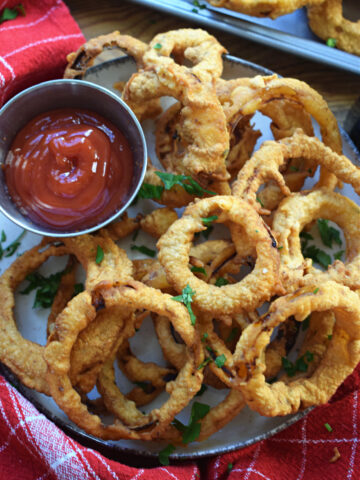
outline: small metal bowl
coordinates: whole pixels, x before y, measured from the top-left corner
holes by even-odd
[[[134,199],[142,183],[146,171],[147,161],[147,148],[143,131],[135,115],[125,103],[117,96],[107,89],[89,82],[80,80],[61,79],[45,82],[29,88],[16,95],[0,109],[0,211],[16,224],[29,231],[46,236],[67,237],[88,233],[103,227],[116,219],[127,209]],[[28,122],[38,115],[52,110],[65,108],[84,109],[92,111],[104,117],[114,124],[125,136],[129,142],[133,154],[134,170],[131,187],[127,201],[108,218],[100,223],[89,228],[72,231],[61,231],[34,223],[30,218],[22,214],[11,199],[8,193],[3,169],[1,167],[16,135]]]

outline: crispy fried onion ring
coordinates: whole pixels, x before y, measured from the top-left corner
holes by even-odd
[[[353,54],[360,55],[360,20],[353,22],[344,18],[343,11],[342,0],[326,0],[320,5],[308,6],[308,14],[309,26],[315,34],[324,40],[331,38],[336,39],[336,47]]]
[[[334,282],[325,282],[324,284],[307,286],[295,292],[275,300],[266,314],[257,322],[248,326],[243,333],[236,350],[234,357],[240,379],[239,387],[244,395],[250,407],[265,416],[287,415],[310,406],[326,403],[346,377],[351,374],[360,359],[360,303],[358,295],[347,288]],[[269,342],[273,329],[292,315],[299,321],[303,321],[311,312],[330,312],[335,315],[335,324],[332,336],[327,349],[314,372],[305,378],[281,380],[270,385],[265,381],[264,372],[266,368],[263,355],[264,349]]]
[[[155,66],[164,61],[171,63],[173,62],[168,57],[173,56],[178,64],[183,64],[184,59],[193,62],[195,66],[187,68],[191,73],[203,81],[210,81],[214,78],[219,78],[223,70],[222,54],[227,53],[227,50],[218,42],[216,38],[205,31],[200,29],[192,29],[188,28],[170,31],[156,35],[150,43],[149,48],[144,56],[144,63],[146,67]]]
[[[281,247],[280,252],[282,282],[286,288],[292,290],[298,286],[310,283],[321,283],[327,280],[332,280],[345,285],[352,289],[360,289],[360,208],[352,200],[337,193],[326,190],[316,190],[294,195],[283,200],[275,214],[273,224],[273,231]],[[322,272],[314,268],[307,268],[301,249],[300,233],[306,226],[318,218],[328,219],[336,223],[343,231],[346,242],[346,251],[345,262],[338,260],[328,267],[327,271]]]
[[[278,271],[279,261],[276,243],[269,233],[260,217],[249,206],[245,201],[228,196],[216,196],[216,197],[200,200],[187,207],[182,218],[176,221],[161,238],[158,242],[159,254],[158,258],[166,273],[168,280],[179,294],[188,284],[195,293],[192,303],[205,311],[214,314],[227,315],[247,310],[253,310],[271,297],[278,280]],[[194,234],[206,229],[202,219],[216,215],[215,223],[231,222],[242,227],[247,241],[255,246],[257,257],[253,271],[240,282],[220,287],[209,285],[194,275],[188,268],[190,248]],[[241,244],[238,248],[241,252]]]
[[[325,0],[208,0],[211,5],[220,8],[225,8],[239,12],[243,14],[259,17],[269,17],[274,19],[280,16],[288,14],[308,4],[316,5],[320,4]]]
[[[197,368],[203,358],[197,334],[191,324],[187,310],[183,305],[173,301],[171,297],[136,281],[129,280],[125,285],[116,286],[105,282],[90,293],[86,292],[81,293],[71,301],[57,318],[54,332],[49,339],[44,355],[48,366],[47,378],[52,396],[57,403],[71,419],[87,432],[104,439],[118,439],[122,438],[141,439],[147,439],[158,438],[177,414],[199,390],[202,382],[202,374]],[[143,417],[143,421],[128,427],[116,419],[113,425],[104,425],[99,417],[90,413],[81,401],[81,397],[72,387],[69,376],[71,350],[79,334],[96,316],[96,310],[103,307],[110,308],[116,306],[124,306],[134,310],[145,309],[168,317],[179,332],[188,348],[186,361],[176,380],[167,384],[167,390],[171,397],[158,409]]]
[[[24,339],[17,329],[13,311],[15,303],[14,292],[27,275],[39,268],[49,257],[73,254],[83,266],[87,273],[86,288],[90,288],[103,279],[102,275],[111,279],[117,277],[126,279],[132,274],[132,266],[124,251],[119,249],[110,239],[94,238],[88,235],[83,236],[63,239],[62,243],[58,242],[53,244],[46,240],[26,252],[9,267],[0,278],[0,287],[3,294],[3,300],[0,306],[0,327],[3,333],[0,340],[1,359],[21,380],[27,386],[43,393],[49,394],[48,384],[45,380],[46,364],[43,358],[44,347],[28,340]],[[95,262],[97,244],[104,250],[104,257],[101,267]],[[75,349],[82,349],[81,343],[75,345]]]
[[[172,59],[168,58],[170,63],[162,61],[158,65],[148,68],[141,72],[132,75],[125,87],[123,97],[135,113],[141,113],[145,100],[168,96],[174,97],[182,103],[181,117],[182,117],[180,134],[188,146],[182,158],[181,164],[177,165],[176,173],[183,173],[198,176],[206,180],[210,178],[225,181],[229,178],[225,164],[225,153],[228,148],[229,140],[224,113],[216,96],[215,88],[202,82],[183,67],[176,65]]]
[[[343,182],[351,184],[359,195],[360,193],[360,169],[353,164],[347,157],[336,153],[326,146],[315,137],[309,137],[298,131],[292,137],[281,140],[279,142],[269,141],[265,142],[246,164],[240,172],[236,181],[233,186],[233,194],[237,197],[243,198],[261,214],[267,215],[271,213],[268,209],[262,208],[261,204],[257,201],[257,190],[268,181],[272,180],[276,182],[284,196],[289,196],[291,192],[279,170],[291,159],[301,157],[305,158],[316,159],[317,163],[331,172]]]
[[[122,35],[118,30],[111,33],[94,38],[85,43],[75,52],[68,54],[67,59],[68,63],[64,73],[64,78],[73,78],[80,79],[84,77],[88,68],[93,65],[95,58],[106,49],[117,48],[122,49],[125,53],[134,58],[138,69],[144,68],[143,57],[148,48],[147,44],[133,37],[126,35]],[[144,103],[142,112],[141,119],[156,117],[162,110],[159,101],[156,99]]]
[[[290,78],[279,78],[275,75],[267,77],[256,76],[248,82],[235,88],[232,93],[231,97],[231,101],[225,114],[228,120],[234,115],[238,116],[240,110],[244,116],[251,114],[265,106],[273,99],[278,99],[289,100],[299,104],[318,122],[323,142],[337,153],[341,153],[342,149],[341,137],[338,125],[335,117],[330,110],[326,102],[321,95],[304,82]],[[335,188],[337,180],[336,177],[328,172],[326,168],[322,168],[320,177],[319,186],[325,186],[329,188]]]

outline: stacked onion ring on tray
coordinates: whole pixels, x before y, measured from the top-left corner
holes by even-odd
[[[67,58],[66,78],[82,78],[102,49],[117,47],[134,57],[138,69],[122,87],[122,96],[141,121],[157,118],[155,139],[158,167],[151,160],[135,208],[139,213],[132,217],[126,214],[118,221],[92,235],[60,239],[46,239],[16,259],[0,278],[0,358],[19,378],[24,385],[52,397],[69,418],[88,433],[103,439],[161,440],[166,447],[161,458],[164,464],[175,446],[205,439],[230,422],[247,405],[263,416],[282,416],[327,402],[360,361],[360,208],[354,201],[333,190],[342,181],[360,195],[360,170],[343,154],[338,125],[322,96],[301,80],[273,76],[222,80],[224,48],[208,32],[185,29],[157,35],[148,45],[118,32],[92,39]],[[57,277],[47,327],[47,342],[44,347],[25,339],[17,329],[14,311],[16,290],[26,278],[30,283],[24,291],[30,291],[38,268],[51,256],[68,258],[66,267]],[[130,342],[149,315],[166,364],[144,361],[134,353]],[[197,399],[192,404],[190,424],[181,423],[176,416],[207,388],[228,390],[222,402],[211,408]],[[251,124],[254,115],[259,113],[269,118],[273,138],[254,151],[260,132]],[[157,239],[158,259],[155,250],[133,243],[139,230]],[[334,257],[311,243],[314,228],[328,247],[337,247]],[[115,381],[119,369],[134,386],[129,392],[122,391]],[[76,270],[80,264],[86,278],[82,288],[78,288]],[[172,97],[177,101],[162,112],[160,98]],[[116,244],[123,241],[133,235],[132,248],[126,251]],[[141,250],[148,258],[129,260],[132,250]],[[312,119],[318,123],[321,140],[314,136]],[[160,398],[166,399],[154,409],[152,402]],[[88,396],[96,386],[98,398]],[[345,238],[330,222],[338,224]],[[291,348],[300,342],[297,352]]]
[[[343,0],[208,0],[209,4],[215,7],[231,10],[239,13],[256,17],[276,19],[280,16],[289,14],[305,6],[307,7],[308,24],[313,33],[325,41],[329,47],[335,47],[356,55],[360,55],[360,18],[355,16],[356,20],[351,20],[346,17],[348,12],[344,11]],[[359,13],[358,7],[353,1],[351,7],[353,11],[349,14]],[[350,9],[350,2],[348,2],[347,9]]]

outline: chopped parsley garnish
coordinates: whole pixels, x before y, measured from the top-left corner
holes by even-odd
[[[192,326],[193,324],[194,326],[196,321],[196,317],[194,314],[192,310],[191,304],[193,300],[192,298],[195,294],[196,292],[192,290],[190,286],[186,284],[186,287],[182,290],[182,294],[178,296],[174,297],[171,298],[175,301],[177,301],[183,303],[187,309],[189,313]]]
[[[39,273],[38,272],[32,273],[26,276],[26,280],[30,283],[24,290],[20,291],[21,294],[27,294],[36,289],[35,299],[33,304],[33,308],[48,308],[52,305],[60,283],[62,277],[66,270],[64,270],[50,275],[46,277]]]
[[[192,266],[191,269],[192,272],[195,273],[201,273],[205,275],[206,275],[206,270],[202,267]]]
[[[204,342],[208,339],[209,335],[206,331],[202,336],[201,341]]]
[[[214,215],[209,217],[203,218],[201,219],[204,226],[211,226],[212,223],[218,219],[218,216],[216,215]]]
[[[216,357],[215,362],[215,363],[218,368],[222,368],[226,362],[226,356],[224,354],[220,354],[222,355]]]
[[[310,245],[302,248],[303,257],[312,259],[314,262],[319,264],[325,268],[326,268],[332,263],[331,256],[326,253],[314,245]]]
[[[333,336],[332,334],[329,334],[327,338],[329,339],[327,340],[331,340]]]
[[[300,238],[306,241],[312,240],[315,238],[312,235],[305,231],[302,231],[300,234]]]
[[[4,231],[2,229],[1,235],[0,252],[0,259],[2,259],[2,257],[9,257],[13,255],[17,250],[21,244],[21,240],[27,231],[23,230],[21,234],[11,243],[6,247],[4,248],[1,244],[2,242],[6,241],[6,235]]]
[[[135,231],[132,237],[132,241],[136,241],[137,238],[140,230],[138,229],[136,230]]]
[[[206,5],[204,4],[200,4],[198,0],[194,0],[193,3],[194,6],[199,8],[201,9],[205,9],[206,7]]]
[[[232,463],[228,463],[227,470],[227,472],[231,472],[233,468],[233,464]]]
[[[223,277],[219,277],[219,279],[218,277],[215,283],[215,286],[219,287],[224,286],[229,284],[228,280]]]
[[[239,330],[239,328],[237,327],[233,327],[229,335],[225,341],[226,343],[230,343],[231,342],[237,337]]]
[[[95,260],[96,264],[100,264],[102,261],[104,257],[104,252],[101,246],[97,245],[96,257]]]
[[[202,197],[206,194],[212,195],[216,195],[216,193],[205,189],[197,182],[190,176],[184,175],[177,175],[170,173],[166,172],[156,171],[155,173],[162,181],[164,185],[165,190],[170,190],[173,186],[178,185],[182,187],[189,194],[198,196]]]
[[[202,384],[201,388],[195,396],[195,397],[200,396],[207,390],[207,386],[204,384]]]
[[[331,38],[331,37],[326,40],[326,45],[333,48],[336,47],[337,40],[335,38]]]
[[[14,19],[20,14],[25,17],[25,10],[23,5],[22,4],[18,4],[12,8],[5,8],[3,11],[0,16],[0,24],[6,21]]]
[[[288,359],[286,357],[282,357],[282,365],[286,373],[289,377],[293,377],[297,372],[306,372],[308,368],[308,363],[312,362],[314,357],[313,353],[306,351],[306,353],[297,359],[295,363],[292,362]]]
[[[295,172],[299,172],[299,168],[295,166],[291,166],[290,165],[289,170]]]
[[[164,448],[164,449],[159,452],[158,456],[159,462],[161,465],[168,466],[170,462],[169,461],[169,457],[175,450],[176,449],[174,445],[170,444]]]
[[[80,293],[84,291],[84,284],[82,283],[77,283],[74,285],[74,289],[73,296],[74,297]]]
[[[328,432],[332,432],[333,430],[329,423],[325,423],[324,426]]]
[[[342,257],[345,252],[345,250],[341,250],[337,252],[334,255],[334,259],[337,260],[341,260]]]
[[[192,406],[189,425],[185,425],[181,422],[176,419],[171,424],[176,428],[183,434],[182,439],[183,444],[187,444],[197,440],[200,434],[201,428],[200,420],[204,418],[208,414],[210,410],[210,406],[208,405],[197,402],[195,402]]]
[[[135,250],[140,252],[152,258],[156,256],[156,251],[149,248],[143,245],[141,246],[131,245],[131,250]]]
[[[208,357],[196,368],[199,370],[203,369],[206,366],[213,361],[212,360],[210,357]]]
[[[259,198],[257,195],[256,200],[261,206],[262,207],[264,207],[264,205],[260,198]]]
[[[160,185],[152,185],[147,183],[143,183],[139,191],[137,196],[138,198],[151,199],[160,199],[162,194],[164,190],[164,187]]]
[[[323,243],[326,247],[332,248],[333,242],[340,246],[342,245],[342,241],[340,235],[340,231],[336,229],[331,226],[329,226],[329,221],[325,219],[318,219],[317,222],[318,229]]]
[[[158,43],[156,43],[153,48],[157,50],[160,50],[162,48],[162,44]]]
[[[314,294],[317,294],[319,292],[319,288],[318,287],[314,289],[316,290],[313,291]]]
[[[283,246],[278,246],[277,249],[279,250],[283,249]]]

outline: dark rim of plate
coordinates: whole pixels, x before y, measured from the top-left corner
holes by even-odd
[[[9,382],[13,386],[38,409],[41,413],[55,424],[67,434],[86,447],[94,449],[110,459],[122,462],[128,465],[136,467],[153,467],[159,465],[157,453],[142,449],[142,445],[139,443],[139,449],[120,446],[97,438],[88,434],[76,426],[61,419],[42,405],[32,392],[32,390],[25,387],[11,371],[8,367],[0,363],[0,374],[4,376]],[[200,459],[231,452],[235,450],[241,449],[268,438],[278,433],[296,422],[302,418],[313,409],[309,408],[298,413],[287,419],[282,424],[252,438],[246,441],[241,441],[230,446],[226,446],[217,448],[210,448],[202,452],[180,453],[175,452],[169,457],[172,463]],[[224,55],[224,59],[229,62],[242,66],[251,70],[256,74],[265,75],[272,75],[274,72],[251,62],[246,61],[230,55]],[[133,60],[127,56],[123,56],[99,64],[89,68],[88,73],[96,73],[104,69],[110,68],[115,64],[121,64]],[[348,135],[341,128],[341,133],[346,139],[350,146],[356,153],[356,149]]]

